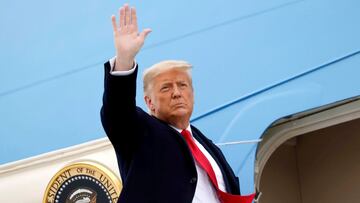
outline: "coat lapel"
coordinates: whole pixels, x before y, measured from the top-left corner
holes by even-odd
[[[231,170],[228,165],[226,161],[222,155],[220,150],[215,146],[212,141],[205,137],[199,130],[192,126],[191,127],[193,135],[198,142],[206,149],[216,162],[218,165],[222,173],[224,180],[225,186],[228,192],[231,192],[232,190],[229,181],[229,170]]]

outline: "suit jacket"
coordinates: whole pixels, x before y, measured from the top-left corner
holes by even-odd
[[[116,153],[121,176],[123,183],[123,188],[119,198],[118,203],[191,203],[194,195],[197,182],[197,173],[194,160],[186,142],[180,134],[166,123],[150,115],[137,106],[135,102],[136,88],[137,66],[134,73],[126,76],[114,76],[110,74],[110,65],[108,61],[105,65],[105,82],[103,98],[103,105],[101,111],[101,120],[106,133],[113,145]],[[221,169],[224,179],[227,191],[233,194],[240,194],[238,178],[234,174],[231,168],[220,150],[212,141],[208,139],[195,127],[191,126],[193,135],[205,148],[213,157]]]

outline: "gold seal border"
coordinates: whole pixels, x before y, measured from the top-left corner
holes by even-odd
[[[92,161],[80,161],[78,162],[72,163],[60,169],[52,178],[49,182],[46,188],[43,199],[43,203],[50,203],[47,201],[47,197],[50,191],[51,186],[52,186],[57,179],[62,174],[65,172],[74,168],[78,168],[80,167],[93,169],[100,172],[101,174],[105,175],[105,177],[113,183],[115,187],[114,188],[118,195],[120,195],[120,194],[122,187],[121,179],[116,175],[108,168],[99,163]],[[76,175],[82,174],[87,175],[86,173],[80,173]],[[73,177],[72,175],[70,178]],[[92,176],[95,178],[97,177]]]

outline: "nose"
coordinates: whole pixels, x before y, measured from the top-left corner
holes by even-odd
[[[178,86],[175,85],[173,91],[172,96],[173,98],[177,98],[181,97],[181,92]]]

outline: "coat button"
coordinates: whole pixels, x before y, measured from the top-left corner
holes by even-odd
[[[197,179],[198,178],[194,177],[192,179],[191,177],[190,183],[192,184],[196,183]]]

